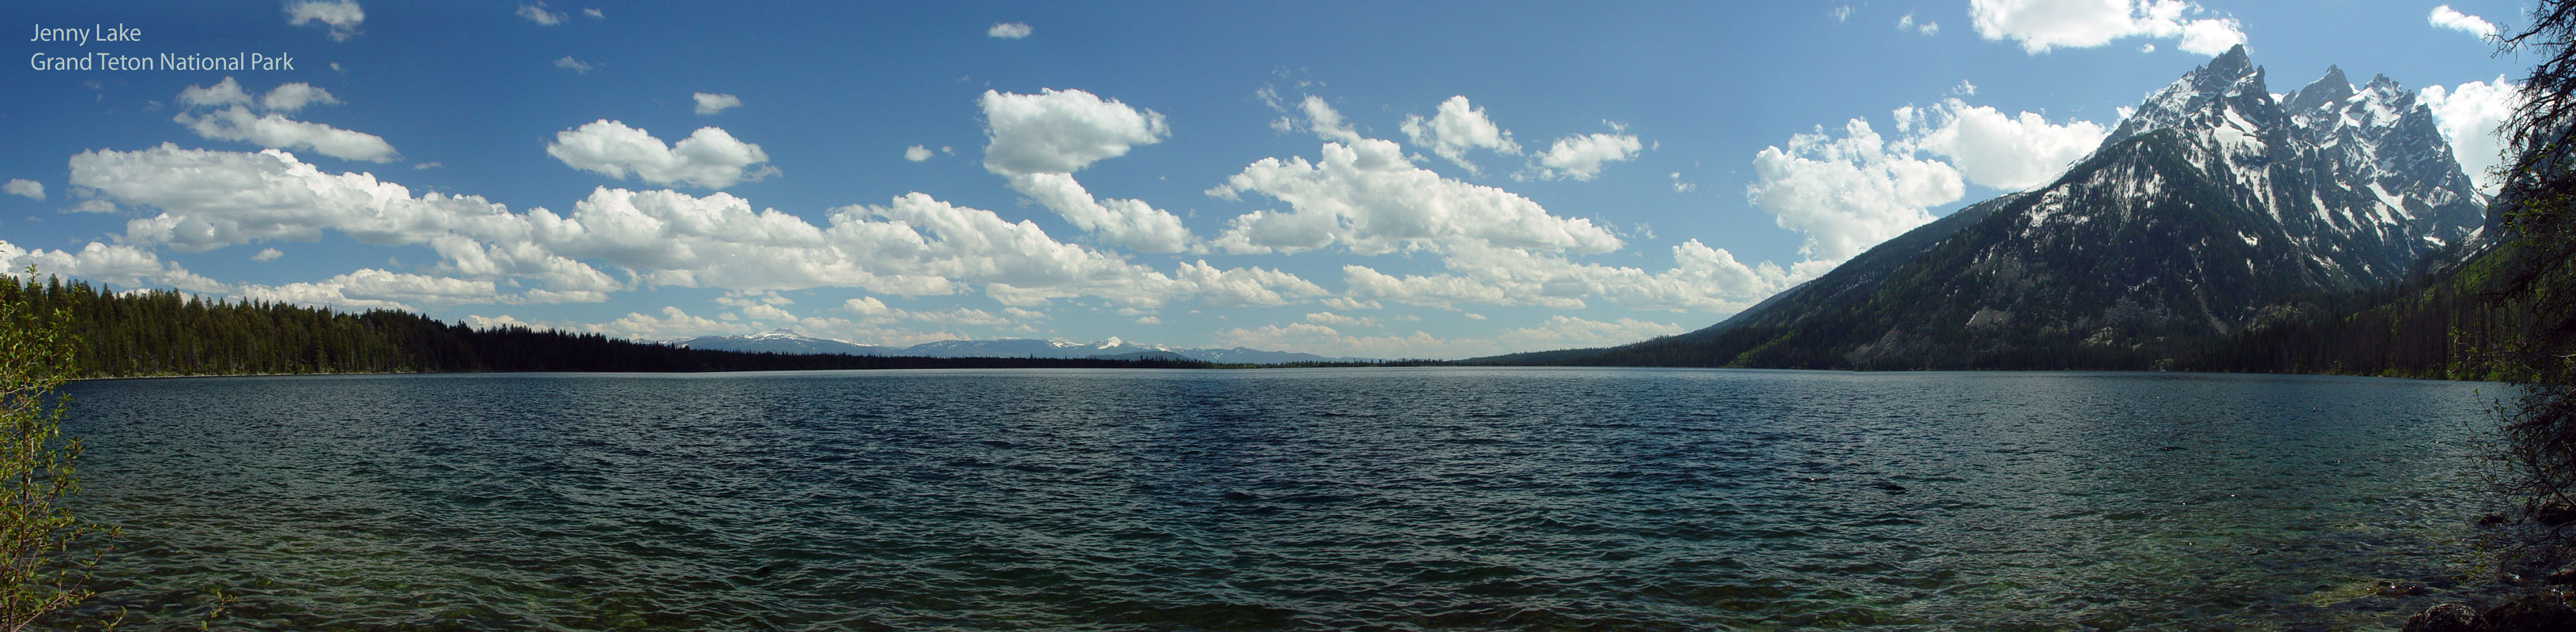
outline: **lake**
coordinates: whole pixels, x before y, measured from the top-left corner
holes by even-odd
[[[100,569],[98,610],[128,607],[132,629],[192,629],[217,589],[238,600],[217,626],[260,629],[1119,630],[1352,629],[1797,629],[1846,625],[1880,630],[2383,629],[2478,582],[2470,522],[2487,506],[2477,460],[2499,384],[2328,377],[2125,373],[1858,373],[1713,370],[1408,368],[1220,371],[1028,370],[645,375],[547,374],[202,378],[75,382],[72,431],[88,441],[81,512],[124,528]],[[2385,597],[2372,590],[2386,580],[2423,583],[2429,594]]]

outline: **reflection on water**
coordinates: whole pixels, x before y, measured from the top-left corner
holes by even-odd
[[[73,430],[91,442],[82,510],[125,527],[102,571],[103,605],[133,607],[144,628],[187,626],[217,587],[240,600],[223,625],[272,629],[1792,629],[1843,624],[1914,630],[2389,628],[2458,587],[2474,556],[2460,537],[2477,504],[2471,456],[2494,385],[2343,378],[2143,374],[1867,374],[1694,370],[1361,369],[1233,371],[956,371],[693,375],[525,375],[176,379],[77,383]],[[2385,579],[2424,583],[2433,594],[2390,598],[2366,589]]]

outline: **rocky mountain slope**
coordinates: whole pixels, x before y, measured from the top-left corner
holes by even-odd
[[[1842,368],[2147,368],[2185,347],[2298,311],[2299,298],[2378,287],[2406,278],[2451,245],[2474,237],[2485,219],[2484,204],[2415,94],[2383,76],[2355,88],[2336,67],[2298,91],[2275,96],[2240,45],[2149,97],[2092,153],[2048,185],[1975,204],[1876,247],[1830,272],[1705,330],[1616,349],[1497,358],[1502,361]]]

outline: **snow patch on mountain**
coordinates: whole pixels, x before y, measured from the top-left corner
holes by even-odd
[[[2112,151],[2141,135],[2167,129],[2183,135],[2190,166],[2224,185],[2229,198],[2281,223],[2290,238],[2337,288],[2390,281],[2415,269],[2415,263],[2444,245],[2465,237],[2483,223],[2485,201],[2453,158],[2429,107],[2396,81],[2380,74],[2355,88],[2339,67],[2329,67],[2322,77],[2297,90],[2277,95],[2267,91],[2265,69],[2252,63],[2240,45],[2148,97],[2096,151]]]

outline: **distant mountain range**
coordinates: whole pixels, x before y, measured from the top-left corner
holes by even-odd
[[[840,354],[865,356],[963,358],[975,357],[1025,358],[1185,359],[1226,364],[1280,364],[1310,362],[1371,361],[1357,358],[1336,358],[1304,353],[1259,350],[1240,347],[1225,349],[1175,348],[1162,345],[1138,345],[1115,337],[1092,343],[1027,339],[945,340],[904,347],[886,347],[803,335],[784,329],[742,335],[710,336],[663,341],[659,344],[695,349],[793,354]]]
[[[2481,249],[2486,200],[2473,188],[2417,95],[2382,75],[2356,89],[2337,67],[2295,92],[2276,97],[2239,45],[2149,97],[2093,152],[2046,186],[1977,203],[1874,247],[1830,271],[1704,330],[1622,347],[1483,358],[1500,363],[1662,364],[1807,368],[2148,368],[2169,364],[2176,353],[2264,322],[2299,316],[2303,298],[2388,286],[2433,265],[2464,260]]]

